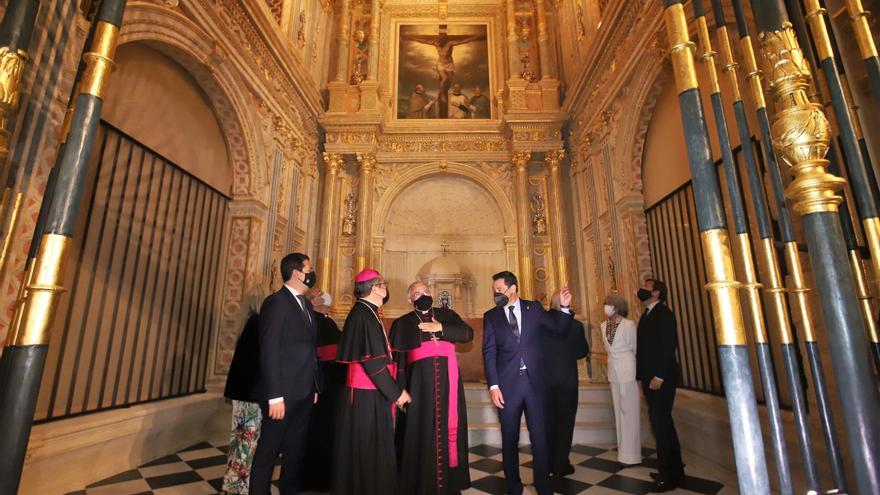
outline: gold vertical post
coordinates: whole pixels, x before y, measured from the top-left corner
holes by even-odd
[[[357,153],[356,156],[359,166],[358,199],[358,217],[355,262],[355,274],[366,268],[366,262],[370,257],[369,253],[371,244],[369,237],[371,233],[373,174],[377,162],[375,153]]]
[[[568,260],[566,249],[565,209],[563,203],[561,188],[560,167],[565,155],[564,150],[549,151],[545,156],[545,164],[548,168],[549,178],[549,189],[551,245],[551,250],[556,262],[555,267],[557,285],[561,286],[569,283]]]
[[[323,203],[321,240],[318,267],[318,280],[319,286],[322,291],[330,294],[335,300],[336,296],[334,292],[335,286],[334,259],[336,242],[338,209],[337,201],[339,176],[344,160],[341,154],[324,152],[322,157],[326,168],[324,179]]]
[[[529,217],[528,180],[528,165],[532,152],[528,150],[522,150],[515,153],[512,158],[512,163],[515,168],[515,195],[516,199],[519,241],[519,296],[526,299],[532,298],[533,293],[532,281],[531,232]]]

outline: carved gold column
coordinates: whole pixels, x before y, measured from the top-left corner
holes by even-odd
[[[565,210],[561,193],[560,165],[565,155],[564,150],[555,150],[546,153],[545,161],[549,174],[549,211],[547,217],[550,222],[551,242],[551,248],[555,261],[556,280],[560,287],[569,283],[568,258],[566,251]]]
[[[318,285],[320,289],[334,297],[335,284],[334,261],[337,241],[338,224],[336,220],[339,215],[338,201],[339,191],[339,173],[344,163],[342,154],[323,152],[323,160],[325,165],[324,188],[322,201],[324,206],[322,214],[320,251],[317,270],[318,274]]]
[[[372,210],[373,173],[376,165],[376,158],[375,153],[357,153],[356,156],[359,166],[358,197],[358,216],[355,261],[355,274],[364,269],[369,258],[371,227],[370,222]]]
[[[509,64],[509,71],[508,78],[513,79],[519,77],[520,67],[519,55],[517,43],[518,39],[516,27],[515,4],[515,0],[507,0],[506,4],[507,12],[507,37]]]
[[[549,38],[547,30],[547,17],[546,13],[545,0],[535,0],[537,12],[538,36],[537,38],[539,51],[541,79],[555,79],[555,74],[551,59],[549,43]]]
[[[372,0],[369,47],[369,57],[368,80],[373,81],[377,81],[379,50],[379,26],[382,2],[381,0]]]
[[[349,36],[350,6],[350,0],[341,0],[340,14],[338,28],[338,39],[337,64],[335,81],[340,82],[346,81],[348,69]]]
[[[532,298],[532,279],[533,275],[531,239],[530,204],[528,193],[528,165],[532,152],[528,150],[522,150],[515,153],[512,158],[512,163],[515,168],[515,191],[514,200],[517,210],[517,216],[519,247],[519,271],[518,276],[520,297],[527,299]]]

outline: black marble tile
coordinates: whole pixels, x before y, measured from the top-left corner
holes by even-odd
[[[569,478],[564,478],[553,477],[551,481],[554,493],[558,493],[564,495],[576,495],[588,489],[591,485],[587,483]]]
[[[614,475],[597,484],[600,486],[617,490],[635,495],[639,495],[646,494],[652,485],[652,482],[637,479],[618,475]]]
[[[653,458],[643,458],[642,462],[642,466],[657,470],[659,466],[659,463],[657,459],[652,457]]]
[[[92,488],[125,482],[143,478],[137,469],[133,469],[113,476],[86,486],[86,488]]]
[[[223,478],[219,478],[215,479],[209,480],[207,482],[216,490],[219,492],[222,492],[223,480]]]
[[[488,476],[472,482],[472,488],[494,495],[502,495],[506,493],[506,485],[505,480],[501,477],[492,475],[494,476]]]
[[[685,475],[679,482],[678,487],[705,495],[715,495],[723,488],[723,484],[713,481],[689,476]]]
[[[178,452],[185,452],[204,449],[210,448],[214,448],[214,446],[207,442],[200,442],[184,449]]]
[[[577,453],[585,455],[594,456],[601,454],[607,451],[607,449],[583,445],[573,445],[571,451],[572,452]]]
[[[493,446],[481,444],[470,448],[468,452],[478,455],[486,457],[490,457],[497,454],[501,453],[503,451],[500,448]]]
[[[228,454],[230,449],[230,446],[228,445],[225,445],[221,446],[214,447],[216,448],[222,452],[226,454]]]
[[[655,454],[656,450],[651,448],[643,447],[642,448],[642,456],[645,457],[649,457]]]
[[[172,454],[160,458],[145,464],[139,467],[151,467],[166,464],[182,461],[176,454]]]
[[[485,458],[471,463],[470,462],[469,467],[483,472],[490,473],[497,473],[503,471],[503,466],[502,462],[492,459]]]
[[[625,467],[624,465],[616,461],[593,457],[578,464],[579,466],[611,473],[616,473]]]
[[[192,468],[195,469],[200,469],[220,465],[225,465],[227,462],[227,455],[218,455],[204,458],[194,459],[185,462]]]
[[[204,481],[198,474],[193,471],[188,471],[184,472],[170,474],[146,478],[146,481],[150,488],[154,490],[167,487],[201,481]]]

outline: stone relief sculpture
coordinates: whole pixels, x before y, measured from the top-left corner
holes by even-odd
[[[356,200],[353,193],[349,192],[345,200],[345,214],[343,218],[343,223],[342,234],[345,236],[354,236],[356,229],[356,213],[357,209],[356,204]]]
[[[538,191],[532,196],[531,205],[533,212],[533,231],[535,235],[547,235],[547,230],[545,209],[543,196]]]

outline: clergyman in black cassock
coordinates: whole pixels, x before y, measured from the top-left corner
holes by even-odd
[[[333,469],[332,492],[339,495],[389,495],[397,492],[397,469],[393,426],[395,406],[402,407],[410,401],[408,393],[395,383],[396,366],[390,344],[378,312],[388,294],[387,286],[379,273],[371,269],[365,269],[355,277],[355,294],[357,298],[345,322],[336,360],[348,365],[348,372],[339,407],[334,452],[335,464]]]
[[[404,495],[427,495],[456,494],[470,486],[468,459],[466,408],[464,390],[455,353],[455,343],[471,342],[474,330],[451,309],[434,308],[430,290],[424,283],[416,282],[409,287],[408,296],[414,304],[414,311],[395,319],[391,329],[392,348],[399,353],[398,384],[409,391],[414,400],[398,420],[398,432],[400,455],[399,494]]]
[[[545,416],[547,425],[548,447],[550,454],[550,471],[552,475],[561,477],[574,473],[574,468],[569,459],[572,443],[578,404],[578,374],[577,361],[586,357],[589,352],[582,322],[572,318],[568,320],[569,328],[566,333],[556,335],[548,332],[544,334],[545,355],[549,358],[546,362],[549,387]],[[550,314],[560,311],[559,295],[555,293],[551,300]]]
[[[674,425],[672,413],[679,371],[676,355],[677,340],[675,316],[665,303],[667,294],[666,286],[661,281],[648,279],[645,283],[645,287],[639,290],[638,296],[645,310],[638,323],[637,332],[636,379],[640,381],[648,408],[651,427],[656,440],[658,463],[658,472],[655,483],[650,489],[654,492],[663,492],[675,489],[684,474],[680,445]]]
[[[325,492],[330,491],[333,460],[333,451],[336,423],[336,414],[339,407],[339,401],[345,382],[347,366],[336,361],[338,346],[342,333],[332,318],[326,314],[332,302],[332,297],[313,288],[312,300],[317,328],[317,353],[322,373],[323,381],[322,392],[312,411],[302,469],[302,490]]]

